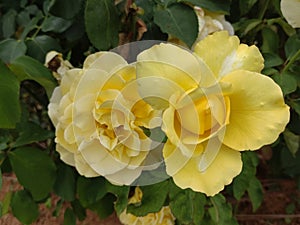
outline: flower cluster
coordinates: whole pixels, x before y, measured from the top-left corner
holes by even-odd
[[[264,65],[263,58],[257,47],[240,44],[238,37],[230,35],[225,31],[215,33],[196,43],[193,52],[171,44],[162,43],[151,47],[138,54],[136,62],[129,64],[118,54],[111,52],[100,52],[87,57],[82,69],[71,69],[62,77],[60,86],[56,88],[50,101],[49,114],[56,128],[56,147],[63,161],[70,165],[75,166],[79,173],[87,177],[103,176],[113,183],[130,185],[139,177],[144,170],[150,170],[158,167],[148,162],[157,156],[157,149],[161,151],[162,158],[166,168],[166,172],[180,188],[188,188],[212,196],[219,192],[239,174],[242,168],[241,151],[258,149],[264,145],[274,142],[285,128],[289,120],[289,108],[285,103],[280,87],[270,78],[260,73]],[[168,139],[160,150],[158,143],[151,139],[145,132],[157,127],[161,128]]]

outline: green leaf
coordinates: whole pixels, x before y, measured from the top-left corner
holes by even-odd
[[[82,221],[86,218],[86,209],[83,207],[78,199],[75,199],[75,200],[71,202],[71,206],[72,206],[74,212],[79,220]]]
[[[43,13],[39,10],[37,14],[31,19],[29,23],[25,26],[23,31],[20,37],[21,40],[24,40],[30,32],[34,30],[35,29],[37,29],[39,21],[44,17]]]
[[[67,29],[72,25],[72,21],[70,20],[66,20],[62,18],[53,16],[50,16],[46,18],[41,26],[43,28],[41,28],[43,32],[48,32],[53,31],[51,32],[61,33],[65,31]]]
[[[276,74],[273,76],[272,77],[276,83],[280,86],[284,95],[290,94],[290,93],[294,92],[297,88],[297,82],[293,75],[288,71],[285,72],[281,74]]]
[[[20,133],[19,132],[19,136],[16,140],[15,143],[13,143],[12,147],[18,147],[24,145],[33,143],[46,140],[54,137],[55,136],[53,131],[43,129],[38,125],[32,122],[25,122],[16,127],[18,128],[17,129]]]
[[[286,58],[289,60],[290,59],[295,55],[300,48],[300,38],[296,34],[290,37],[289,38],[286,42],[284,47],[285,51]]]
[[[105,183],[105,179],[102,177],[92,178],[78,177],[77,184],[77,188],[78,196],[79,200],[83,207],[87,207],[93,204],[94,204],[102,198],[103,198],[106,193],[107,193]]]
[[[213,207],[209,208],[208,211],[212,219],[216,225],[238,225],[237,221],[232,217],[232,208],[230,204],[225,202],[227,201],[226,200],[224,196],[220,194],[219,194],[212,197],[210,199],[213,205]]]
[[[17,125],[16,124],[20,119],[21,114],[21,110],[19,102],[19,83],[16,77],[6,66],[1,60],[0,62],[0,128],[13,128]]]
[[[184,4],[173,4],[166,8],[157,8],[154,13],[154,22],[160,27],[163,32],[170,34],[178,38],[184,42],[190,47],[192,46],[196,39],[198,35],[198,20],[194,10],[190,7]]]
[[[35,200],[41,200],[45,198],[49,193],[52,189],[56,178],[56,167],[54,163],[50,157],[44,152],[39,149],[31,147],[21,147],[13,151],[9,152],[9,159],[13,169],[21,185],[22,185],[31,192],[32,195]]]
[[[115,203],[115,210],[117,214],[118,215],[119,215],[124,211],[127,206],[128,202],[128,198],[130,187],[128,186],[119,186],[113,185],[107,181],[106,184],[107,193],[108,192],[114,194],[117,198],[116,202]]]
[[[75,214],[71,208],[67,208],[65,211],[64,216],[64,220],[63,225],[76,225],[76,218]]]
[[[11,191],[7,191],[9,192],[5,193],[4,198],[2,202],[2,215],[4,215],[8,213],[10,208],[12,198],[13,194],[13,192]]]
[[[97,49],[102,50],[107,50],[114,47],[118,45],[119,38],[119,34],[120,20],[113,0],[100,0],[102,1],[94,0],[87,0],[85,10],[85,19],[86,31],[90,41]]]
[[[83,6],[83,1],[81,0],[67,0],[69,1],[54,0],[50,7],[49,12],[54,15],[65,19],[71,19],[75,17]]]
[[[243,166],[242,171],[233,181],[233,193],[234,197],[238,200],[242,199],[241,198],[245,193],[250,184],[250,179],[251,181],[254,176],[255,178],[257,162],[257,157],[255,153],[251,152],[244,152],[242,155]]]
[[[265,60],[264,63],[265,70],[267,68],[269,68],[282,65],[283,63],[283,62],[282,58],[278,55],[274,53],[268,52],[262,54]]]
[[[2,30],[3,36],[4,38],[8,38],[12,36],[15,32],[15,22],[17,14],[17,13],[14,9],[10,9],[8,12],[3,15],[2,16]]]
[[[262,32],[262,45],[260,49],[262,52],[273,53],[275,54],[278,53],[279,47],[279,40],[278,33],[277,33],[271,29],[267,27],[263,28],[261,32]],[[276,56],[280,58],[278,55]]]
[[[258,0],[240,0],[239,3],[239,7],[242,15],[244,15],[248,13],[250,11],[257,1]]]
[[[57,40],[49,36],[45,35],[41,35],[34,38],[29,38],[31,39],[26,40],[27,50],[28,48],[27,54],[32,57],[38,60],[42,63],[46,62],[45,61],[46,54],[50,51],[54,50],[60,52],[61,50],[61,48]]]
[[[216,12],[224,14],[229,14],[230,8],[230,6],[231,0],[213,0],[215,1],[207,0],[181,0],[178,2],[183,2],[190,3],[196,6],[199,6],[208,10],[212,12]]]
[[[42,64],[36,60],[28,56],[21,56],[12,62],[9,66],[12,71],[16,74],[20,81],[27,80],[33,80],[37,82],[44,87],[46,91],[49,98],[52,94],[53,90],[57,85],[57,83],[52,75],[48,69]]]
[[[142,191],[143,195],[141,202],[141,204],[130,204],[127,208],[127,212],[133,214],[137,216],[144,216],[148,214],[148,213],[157,212],[161,209],[165,202],[168,192],[169,181],[167,180],[162,182],[146,186],[142,186],[140,187]]]
[[[206,198],[205,197],[202,193],[198,193],[194,192],[190,189],[184,189],[186,190],[180,190],[174,197],[173,195],[171,199],[169,204],[172,212],[176,219],[184,224],[188,224],[192,222],[196,224],[200,224],[202,219],[204,215],[204,207],[206,202]]]
[[[252,204],[253,212],[257,210],[261,204],[263,199],[263,189],[261,184],[259,180],[255,177],[254,177],[250,180],[249,185],[249,187],[247,189],[248,194]]]
[[[21,222],[24,224],[28,224],[28,225],[35,221],[38,217],[39,215],[38,206],[34,201],[31,196],[30,193],[25,190],[20,190],[22,191],[17,191],[13,196],[11,204],[12,212],[15,217]]]
[[[59,164],[56,174],[57,174],[56,179],[54,186],[54,192],[59,196],[65,200],[68,201],[73,201],[75,198],[75,186],[76,188],[75,174],[74,170],[71,167],[64,164]]]
[[[106,194],[104,197],[89,207],[91,210],[95,211],[100,218],[103,219],[107,217],[113,213],[114,211],[114,204],[115,200],[116,200],[114,195],[110,194]]]
[[[263,21],[259,19],[250,19],[246,20],[242,20],[238,22],[233,24],[234,29],[236,33],[237,33],[242,37],[246,36],[249,32],[255,29],[258,29],[259,26],[262,25]]]
[[[293,133],[287,129],[286,129],[283,134],[283,136],[288,148],[294,157],[295,157],[298,150],[299,150],[300,142],[300,136]]]
[[[0,59],[4,61],[5,63],[9,63],[14,60],[20,56],[25,55],[27,48],[24,42],[13,39],[7,39],[0,42]]]

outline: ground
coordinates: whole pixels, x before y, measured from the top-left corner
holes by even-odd
[[[264,189],[264,200],[261,207],[256,212],[252,213],[251,203],[247,197],[243,198],[236,207],[237,217],[240,225],[281,225],[285,224],[296,225],[300,225],[300,193],[293,179],[261,179]],[[63,224],[63,213],[58,217],[52,216],[53,209],[44,207],[46,206],[41,206],[40,211],[40,218],[32,225],[59,225]],[[92,212],[88,211],[88,217],[83,221],[78,221],[76,225],[121,225],[115,214],[104,220],[101,220]],[[0,195],[0,200],[3,200],[4,195],[10,190],[19,188],[18,182],[14,176],[10,174],[5,174],[3,177],[3,186]],[[10,214],[5,214],[0,220],[0,225],[21,225],[21,223]],[[236,204],[233,199],[231,203]]]

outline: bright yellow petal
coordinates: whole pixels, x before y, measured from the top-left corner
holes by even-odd
[[[169,44],[162,44],[151,47],[150,49],[144,51],[138,55],[136,67],[137,67],[137,75],[139,87],[139,91],[142,97],[153,106],[157,108],[166,108],[168,105],[168,100],[173,93],[177,91],[183,92],[190,89],[198,87],[201,77],[205,74],[211,73],[206,64],[199,58],[188,51],[177,46]]]
[[[299,28],[300,26],[300,0],[281,0],[281,10],[283,15],[290,25],[295,28]]]
[[[173,179],[177,186],[183,189],[190,188],[195,191],[204,193],[209,196],[212,196],[218,193],[224,189],[224,186],[231,183],[233,178],[238,175],[241,171],[242,167],[242,162],[240,152],[231,149],[223,145],[217,146],[220,148],[218,153],[212,162],[209,166],[204,172],[200,172],[199,167],[202,156],[195,151],[195,156],[190,158],[186,158],[175,146],[167,142],[163,150],[166,166],[166,170],[169,175],[173,177]],[[201,148],[198,145],[197,148]],[[205,147],[203,150],[205,151]]]
[[[271,78],[257,73],[240,70],[231,73],[224,77],[223,80],[232,84],[232,91],[229,95],[231,108],[229,122],[226,128],[226,132],[224,138],[223,143],[232,148],[238,150],[255,150],[267,144],[273,143],[284,129],[289,120],[289,107],[285,104],[281,89]]]
[[[240,42],[237,36],[229,36],[227,31],[221,31],[208,36],[203,40],[197,43],[194,50],[197,55],[206,63],[213,72],[216,78],[220,78],[230,72],[241,69],[248,70],[255,72],[260,72],[263,68],[264,64],[264,60],[261,54],[256,46],[248,46],[244,44],[240,44]]]

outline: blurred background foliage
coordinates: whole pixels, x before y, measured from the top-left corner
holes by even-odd
[[[59,52],[76,67],[80,67],[86,56],[100,50],[109,50],[119,45],[138,40],[167,40],[170,34],[191,47],[198,35],[198,21],[192,6],[198,6],[215,13],[225,14],[228,21],[232,23],[235,31],[243,43],[257,45],[265,58],[264,74],[271,77],[282,89],[286,102],[290,107],[291,119],[286,129],[276,142],[269,146],[264,146],[259,152],[243,152],[243,171],[221,194],[208,198],[202,194],[180,189],[170,180],[141,188],[149,200],[139,205],[129,205],[127,210],[136,215],[142,216],[150,212],[156,212],[164,205],[169,205],[176,218],[176,224],[224,224],[229,225],[238,223],[235,216],[238,212],[237,207],[242,198],[246,196],[250,199],[254,211],[258,209],[262,202],[264,189],[261,181],[267,179],[293,179],[300,186],[300,32],[289,25],[282,16],[280,9],[280,0],[115,0],[70,0],[66,1],[54,0],[0,0],[0,166],[2,174],[14,173],[24,189],[8,192],[0,204],[0,216],[10,212],[24,224],[30,224],[38,218],[39,214],[38,204],[50,204],[49,199],[53,193],[59,198],[52,215],[59,215],[63,202],[69,202],[71,206],[64,212],[65,224],[75,224],[75,220],[84,220],[87,208],[94,211],[103,219],[114,211],[119,215],[127,206],[127,199],[131,192],[129,187],[120,187],[112,185],[102,177],[90,179],[79,176],[74,169],[62,163],[55,151],[54,129],[47,115],[47,107],[52,91],[58,84],[52,74],[59,66],[59,61],[53,61],[48,70],[44,65],[45,57],[48,51],[54,50]],[[294,206],[299,204],[299,199],[295,199]],[[0,188],[3,183],[0,175]]]

